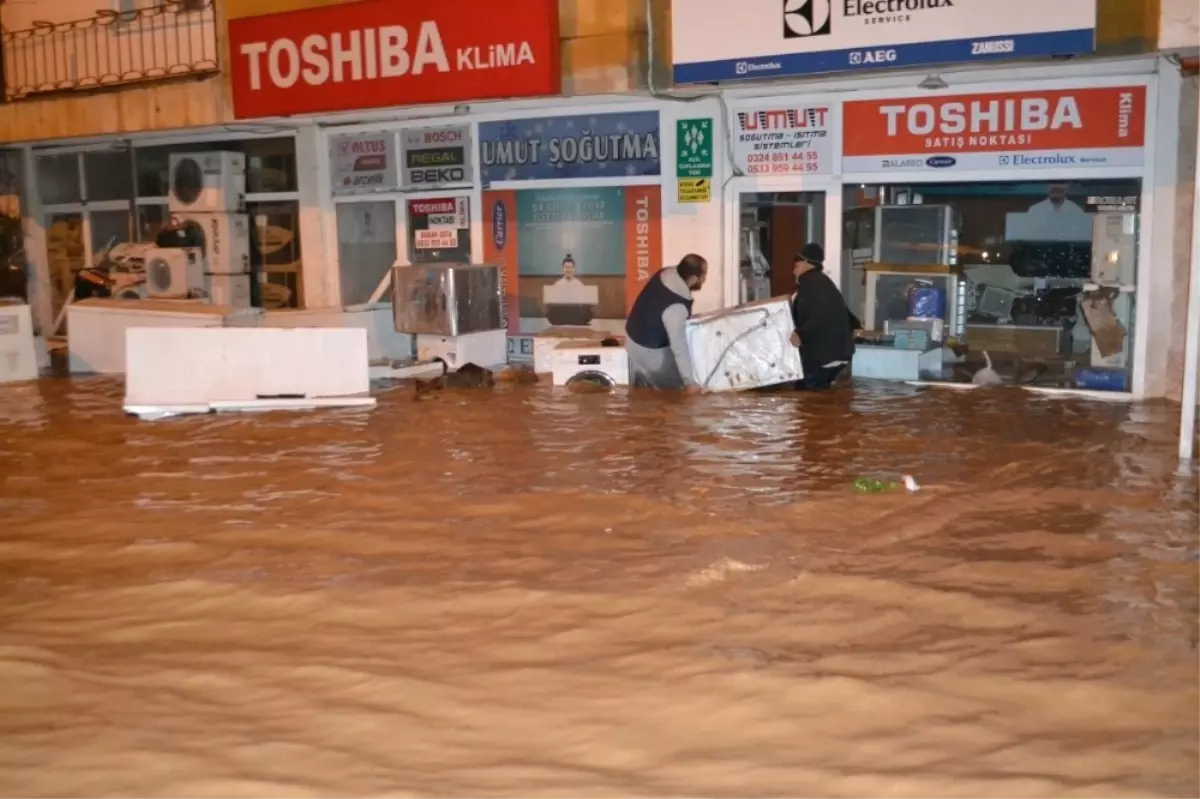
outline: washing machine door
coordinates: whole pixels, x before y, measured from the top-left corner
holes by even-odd
[[[607,388],[616,388],[616,382],[609,374],[596,370],[585,370],[575,374],[566,381],[566,386],[582,386],[586,385]]]

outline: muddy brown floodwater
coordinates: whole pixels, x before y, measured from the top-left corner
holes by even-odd
[[[1197,482],[1175,474],[1174,409],[1039,399],[1002,390],[965,393],[863,385],[822,396],[747,395],[682,398],[571,394],[540,385],[444,394],[416,403],[407,387],[383,392],[376,410],[212,416],[143,423],[121,415],[119,381],[96,378],[0,388],[0,794],[16,796],[1198,796]],[[912,473],[926,488],[915,495],[854,495],[853,478],[880,471]]]

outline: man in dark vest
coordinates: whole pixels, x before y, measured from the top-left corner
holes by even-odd
[[[674,267],[663,268],[646,282],[631,309],[626,323],[627,349],[633,386],[663,390],[685,390],[692,394],[700,391],[693,378],[691,360],[685,336],[686,322],[690,317],[693,304],[693,293],[702,289],[707,273],[707,261],[699,255],[689,253]]]

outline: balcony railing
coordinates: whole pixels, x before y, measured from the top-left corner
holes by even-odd
[[[109,87],[212,74],[219,70],[214,4],[214,0],[165,0],[156,6],[126,11],[100,11],[92,18],[60,23],[36,22],[31,29],[3,32],[4,97],[7,102],[41,97],[48,94],[90,91]]]

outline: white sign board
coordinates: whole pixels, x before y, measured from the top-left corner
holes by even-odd
[[[403,150],[403,185],[410,189],[429,189],[472,182],[471,156],[472,146],[469,125],[409,129],[402,132]]]
[[[761,78],[770,78],[838,71],[1091,53],[1095,48],[1096,0],[693,0],[672,4],[673,74],[677,85]]]
[[[397,158],[397,141],[395,132],[379,132],[377,133],[330,136],[331,187],[334,194],[347,194],[382,191],[395,191],[399,185]]]
[[[833,171],[832,108],[828,105],[813,104],[796,106],[783,103],[756,101],[755,105],[735,106],[730,110],[734,161],[746,176],[829,174]]]
[[[415,231],[415,247],[420,250],[433,250],[452,249],[458,247],[458,230],[454,228],[436,228],[432,229]]]

